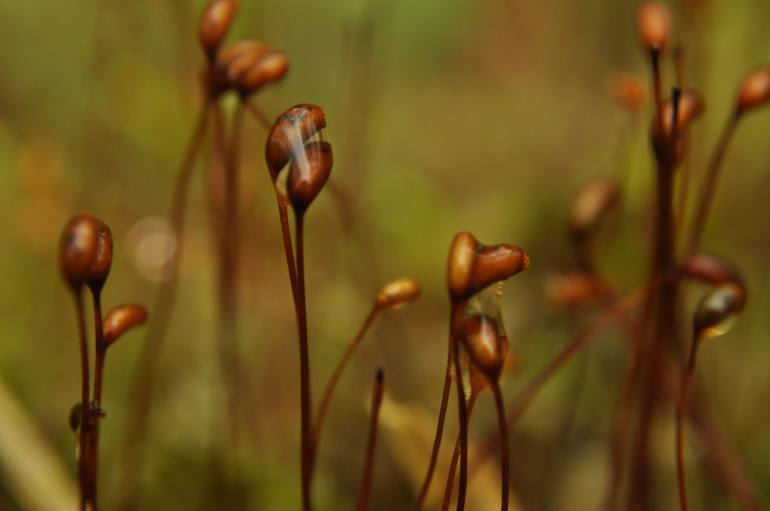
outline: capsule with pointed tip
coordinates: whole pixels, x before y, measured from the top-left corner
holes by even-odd
[[[199,26],[199,40],[202,47],[208,58],[213,61],[217,51],[227,34],[238,9],[238,3],[234,0],[214,0],[204,9]]]
[[[676,141],[671,141],[674,134],[673,125],[673,100],[666,101],[662,109],[662,122],[655,118],[652,123],[651,134],[653,148],[657,158],[673,166],[678,165],[683,157],[685,148],[684,139],[681,135],[689,126],[693,122],[700,117],[705,109],[705,102],[702,95],[693,89],[681,90],[677,112],[677,134]]]
[[[507,244],[489,245],[482,245],[470,232],[461,232],[455,236],[450,248],[447,277],[450,297],[454,303],[467,299],[484,288],[496,282],[505,280],[527,268],[529,264],[529,259],[526,253],[518,246]]]
[[[304,151],[305,141],[327,126],[324,112],[319,106],[310,104],[299,104],[289,109],[278,117],[268,136],[265,148],[265,157],[272,180],[276,181],[281,170],[298,154]]]
[[[754,70],[747,75],[740,84],[737,106],[737,112],[739,115],[750,109],[755,108],[767,103],[770,98],[770,66],[765,66]]]
[[[418,282],[410,278],[400,278],[386,284],[377,294],[375,302],[376,307],[382,309],[397,309],[417,300],[421,292],[421,287]]]
[[[456,332],[471,361],[484,375],[490,382],[495,383],[499,380],[503,368],[505,364],[509,349],[509,343],[497,320],[489,316],[483,315],[467,315],[461,319],[459,332]]]
[[[104,319],[103,330],[103,341],[107,347],[118,339],[127,331],[146,322],[147,318],[147,313],[145,308],[139,305],[131,304],[118,306],[108,312]]]
[[[717,287],[703,298],[696,309],[693,322],[693,330],[697,339],[706,339],[719,336],[729,331],[738,315],[744,310],[746,297],[745,289],[735,283],[729,283]]]
[[[670,36],[671,30],[671,18],[670,13],[667,7],[661,3],[657,2],[645,2],[639,8],[637,12],[637,27],[640,40],[643,46],[649,51],[655,50],[661,52],[666,50]]]

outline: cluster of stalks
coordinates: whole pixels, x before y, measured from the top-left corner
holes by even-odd
[[[78,476],[80,491],[80,510],[97,510],[97,487],[99,440],[99,421],[107,415],[102,406],[102,396],[106,351],[128,330],[147,321],[145,309],[137,305],[122,305],[111,310],[102,317],[101,294],[111,268],[113,253],[113,241],[111,231],[105,223],[88,214],[81,214],[72,218],[64,227],[59,244],[59,264],[61,273],[74,298],[78,326],[81,372],[81,400],[72,407],[69,420],[70,426],[77,439]],[[94,341],[93,345],[94,367],[91,369],[83,297],[83,287],[88,287],[92,297],[94,324]],[[93,393],[91,389],[91,375],[93,375]]]
[[[665,5],[647,1],[638,10],[638,34],[651,68],[652,112],[650,142],[655,161],[653,234],[649,273],[641,288],[624,294],[599,273],[594,242],[606,218],[620,203],[621,189],[613,180],[596,180],[583,189],[574,205],[569,225],[577,269],[549,282],[548,296],[574,313],[590,305],[597,315],[505,406],[499,381],[509,360],[509,345],[500,311],[503,282],[527,268],[530,260],[522,249],[510,244],[484,245],[468,232],[459,232],[451,242],[447,270],[449,309],[447,357],[435,436],[416,508],[424,508],[439,458],[452,387],[457,391],[458,430],[445,483],[442,509],[449,509],[457,481],[456,510],[464,509],[472,470],[491,454],[498,438],[501,470],[501,510],[508,509],[510,489],[508,430],[523,415],[545,385],[599,332],[621,319],[629,338],[627,363],[609,439],[611,472],[603,509],[649,510],[659,507],[652,493],[654,472],[650,459],[650,436],[657,420],[671,405],[675,406],[677,482],[681,509],[687,510],[684,457],[684,425],[692,424],[718,482],[748,510],[763,509],[756,493],[705,411],[704,402],[693,395],[696,356],[702,340],[724,334],[745,305],[747,291],[737,269],[719,257],[698,252],[730,139],[742,117],[770,100],[770,68],[756,69],[740,85],[738,98],[713,151],[698,190],[680,170],[690,147],[688,128],[705,110],[702,94],[683,86],[681,51],[675,54],[676,80],[669,99],[664,98],[663,69],[671,35],[671,19]],[[288,57],[255,39],[223,44],[238,9],[235,0],[214,0],[205,9],[198,34],[205,59],[201,75],[202,101],[198,120],[179,173],[169,215],[177,247],[169,264],[138,366],[124,460],[131,473],[124,478],[122,509],[136,508],[134,477],[138,470],[158,356],[173,306],[176,273],[183,245],[183,225],[192,172],[209,134],[211,153],[209,199],[218,283],[219,360],[225,388],[231,436],[236,437],[242,388],[236,339],[238,302],[240,144],[245,111],[266,129],[265,158],[276,200],[298,336],[301,491],[302,510],[312,510],[312,484],[324,422],[340,378],[380,312],[405,305],[420,296],[420,286],[412,279],[397,279],[379,290],[370,312],[325,385],[318,408],[313,407],[304,242],[306,212],[330,180],[333,161],[331,144],[325,139],[326,116],[321,106],[298,103],[270,122],[253,101],[257,91],[283,78],[289,67]],[[100,293],[111,267],[112,239],[106,224],[82,214],[66,225],[60,248],[61,271],[73,292],[78,314],[83,379],[82,398],[70,417],[78,432],[78,456],[83,508],[96,508],[96,474],[103,363],[107,347],[129,328],[145,320],[143,308],[127,305],[110,312],[102,323]],[[384,372],[376,371],[367,447],[356,510],[366,509],[370,503],[378,418],[384,391]],[[498,426],[496,437],[483,443],[476,460],[469,456],[470,420],[478,397],[487,389],[494,397]],[[688,279],[714,287],[694,310],[689,349],[681,331],[683,289]],[[95,343],[94,393],[90,395],[88,355],[81,294],[84,285],[89,287],[94,301]],[[638,112],[644,103],[643,87],[625,75],[615,94],[631,111]],[[239,98],[227,133],[222,98],[230,92]],[[293,212],[293,237],[289,209]]]

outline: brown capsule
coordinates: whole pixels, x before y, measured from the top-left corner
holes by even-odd
[[[611,87],[612,95],[619,105],[625,108],[631,112],[638,112],[644,104],[646,97],[646,91],[641,79],[637,76],[630,73],[618,73],[613,76]]]
[[[671,18],[670,13],[667,7],[661,3],[657,2],[646,2],[639,7],[637,14],[637,27],[640,40],[645,48],[650,51],[655,50],[662,52],[665,51],[670,37],[671,29]]]
[[[479,369],[490,382],[494,383],[498,381],[508,355],[509,347],[508,339],[501,331],[497,320],[488,316],[479,316],[471,315],[463,318],[460,324],[460,330],[458,336],[470,358],[471,362]]]
[[[682,271],[685,275],[710,285],[717,286],[728,283],[734,283],[742,287],[743,285],[743,280],[737,268],[731,263],[715,255],[709,254],[696,254],[683,263],[682,267]]]
[[[526,253],[518,246],[507,244],[501,244],[488,246],[480,244],[472,234],[467,232],[460,232],[454,238],[450,249],[448,265],[448,286],[451,299],[456,302],[467,299],[474,294],[486,287],[496,282],[505,280],[528,267],[529,259]]]
[[[740,114],[749,109],[760,106],[766,103],[770,100],[770,67],[765,66],[754,70],[745,77],[741,83],[739,93],[737,108],[737,113]]]
[[[695,335],[700,339],[716,337],[729,331],[738,315],[742,312],[745,306],[746,295],[743,287],[733,283],[728,283],[718,287],[705,296],[699,304],[694,315],[693,328]]]
[[[269,171],[274,182],[277,180],[279,173],[294,156],[302,152],[305,142],[316,133],[326,127],[326,121],[324,112],[319,106],[310,104],[300,104],[291,108],[278,117],[268,136],[265,151],[265,156]]]
[[[213,61],[218,49],[228,32],[238,8],[238,3],[234,0],[213,0],[204,10],[199,27],[199,40],[202,47],[208,58]]]
[[[328,142],[322,141],[317,141],[306,144],[302,152],[294,157],[292,161],[286,185],[288,195],[294,209],[298,212],[304,212],[318,195],[325,185],[329,178],[333,163],[332,148]]]
[[[105,283],[110,272],[113,255],[113,240],[110,228],[102,222],[97,220],[97,241],[95,255],[89,270],[88,285],[94,293],[101,290]]]
[[[242,74],[268,53],[269,49],[263,42],[256,40],[242,40],[230,44],[225,47],[217,54],[214,66],[214,80],[217,87],[221,90],[225,90],[235,87],[240,79]]]
[[[128,330],[146,322],[147,318],[147,312],[143,306],[131,304],[118,306],[108,312],[104,319],[103,326],[103,340],[106,345],[110,345],[123,335]]]
[[[289,59],[283,52],[273,51],[268,53],[245,70],[240,76],[237,82],[238,88],[243,95],[249,95],[255,92],[264,86],[278,81],[285,76],[289,69]]]
[[[620,196],[620,189],[616,182],[608,179],[598,179],[587,184],[580,190],[573,204],[569,220],[569,228],[574,238],[581,240],[585,238],[595,231],[601,222],[614,207],[618,204]]]
[[[400,278],[386,284],[377,294],[375,303],[377,307],[382,309],[386,308],[395,309],[400,308],[416,300],[420,295],[421,291],[421,287],[418,282],[410,278]]]
[[[65,226],[60,237],[59,250],[59,264],[61,273],[64,279],[73,289],[78,290],[84,285],[88,283],[92,265],[96,256],[99,243],[98,231],[101,222],[91,215],[87,214],[81,214],[72,218]]]
[[[600,302],[610,297],[612,293],[610,288],[603,282],[590,273],[586,272],[575,272],[560,275],[552,276],[547,280],[545,293],[548,299],[557,307],[573,309],[581,306]]]

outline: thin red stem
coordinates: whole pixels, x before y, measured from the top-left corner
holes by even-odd
[[[447,511],[450,506],[459,455],[460,443],[459,433],[454,446],[446,481],[444,494],[441,511]],[[470,420],[478,393],[473,391],[468,400],[468,420]]]
[[[684,457],[683,434],[683,423],[693,377],[699,343],[699,339],[696,334],[693,340],[689,353],[687,365],[682,378],[682,382],[677,406],[676,417],[676,448],[677,470],[677,479],[680,507],[681,511],[688,511],[687,496],[685,478]]]
[[[90,395],[90,372],[84,310],[81,290],[79,289],[74,292],[78,325],[78,330],[81,370],[81,401],[78,464],[78,471],[80,490],[80,510],[85,511],[89,502],[87,462],[89,454],[89,437],[90,407],[89,403]]]
[[[457,511],[462,511],[465,505],[467,489],[468,471],[468,413],[461,367],[459,357],[459,341],[453,336],[453,357],[455,373],[455,379],[458,402],[458,413],[460,444],[460,471],[458,489]],[[452,318],[462,309],[453,305]]]
[[[272,128],[272,124],[263,112],[251,101],[246,98],[242,99],[242,103],[257,122],[263,128],[269,132]]]
[[[705,177],[696,204],[695,216],[690,231],[690,235],[686,250],[686,255],[692,255],[698,250],[711,206],[713,202],[724,158],[738,122],[740,115],[736,113],[730,116],[726,122],[708,164]]]
[[[384,373],[381,367],[376,372],[375,382],[372,396],[370,421],[363,475],[356,505],[356,511],[365,511],[368,507],[370,500],[373,475],[376,443],[377,439],[378,422],[384,390]]]
[[[500,438],[501,476],[501,511],[507,511],[509,498],[509,485],[510,473],[509,462],[508,429],[506,420],[504,404],[500,388],[499,383],[495,382],[492,387],[495,399],[498,422]]]
[[[312,446],[312,433],[311,420],[312,400],[310,382],[309,355],[305,287],[304,256],[304,213],[298,212],[295,217],[296,256],[297,268],[297,291],[299,306],[299,341],[300,363],[300,402],[301,424],[301,460],[302,482],[302,495],[303,511],[311,510],[310,486],[311,478]]]
[[[448,345],[447,354],[447,358],[441,402],[439,410],[439,414],[428,469],[424,480],[416,507],[417,511],[421,510],[423,506],[429,490],[436,465],[442,439],[443,435],[443,431],[452,382],[451,374],[452,356],[452,337],[450,334]]]

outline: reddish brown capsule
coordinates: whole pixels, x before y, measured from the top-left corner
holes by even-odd
[[[682,272],[687,276],[713,286],[717,286],[728,283],[735,283],[743,288],[743,280],[737,268],[731,263],[717,256],[710,254],[696,254],[683,263],[682,268]]]
[[[304,146],[304,150],[293,158],[286,185],[289,198],[295,210],[299,212],[306,210],[324,187],[329,178],[333,163],[332,148],[328,142],[319,141],[309,143]]]
[[[81,214],[72,218],[65,226],[60,237],[59,252],[59,264],[61,273],[64,279],[73,289],[78,290],[89,281],[92,265],[96,257],[99,244],[99,238],[98,233],[101,222],[89,214]]]
[[[249,95],[255,92],[262,87],[280,80],[289,71],[289,60],[287,56],[281,52],[273,51],[268,53],[255,62],[240,74],[237,84],[241,93],[245,95]]]
[[[293,107],[278,117],[268,136],[265,151],[265,158],[274,183],[281,169],[297,154],[302,153],[305,142],[316,133],[326,127],[326,121],[324,112],[319,106],[310,104],[301,104]]]
[[[766,103],[770,100],[770,67],[763,67],[754,70],[745,77],[741,83],[739,93],[737,108],[737,113],[740,114],[749,109],[760,106]]]
[[[637,26],[640,40],[645,48],[650,51],[655,50],[662,52],[666,49],[670,37],[671,27],[671,17],[668,8],[660,2],[646,2],[639,7],[637,14]]]
[[[645,89],[641,79],[637,76],[629,73],[617,73],[613,78],[611,86],[612,95],[619,104],[631,112],[638,112],[644,104],[646,97]]]
[[[97,237],[96,250],[89,272],[87,285],[95,292],[100,291],[106,281],[110,271],[113,255],[113,240],[111,231],[107,225],[97,219],[97,229],[96,233]]]
[[[243,40],[229,44],[217,54],[214,66],[214,78],[216,86],[221,90],[225,90],[236,86],[243,73],[268,53],[269,49],[265,44],[260,41],[254,40]]]
[[[213,0],[205,9],[202,16],[199,27],[199,40],[204,51],[209,59],[213,61],[216,53],[223,40],[228,32],[238,8],[238,3],[234,0]]]
[[[528,267],[529,259],[527,255],[521,248],[514,245],[504,244],[486,246],[479,243],[471,233],[461,232],[454,237],[450,250],[448,265],[448,286],[451,299],[455,302],[466,299],[486,287],[496,282],[505,280]]]
[[[503,368],[505,364],[509,349],[509,344],[506,336],[501,332],[497,320],[488,316],[478,316],[472,315],[463,317],[458,334],[462,343],[472,362],[484,375],[490,382],[494,383],[498,381]]]
[[[620,198],[620,188],[614,181],[606,179],[598,179],[587,184],[580,190],[573,204],[569,222],[570,231],[575,239],[581,240],[587,237],[597,229],[601,222],[618,203]]]
[[[375,303],[378,308],[389,308],[393,309],[401,307],[416,300],[419,296],[421,292],[421,288],[418,282],[410,278],[399,278],[387,284],[381,289],[377,295]]]
[[[585,305],[600,302],[611,296],[611,289],[594,275],[587,272],[576,272],[550,277],[546,284],[546,296],[555,306],[572,309]]]
[[[104,319],[103,328],[103,340],[106,345],[112,344],[128,330],[134,327],[145,323],[147,318],[147,313],[144,307],[138,305],[131,304],[127,305],[122,305],[114,308],[108,312]]]
[[[712,338],[726,333],[732,326],[736,318],[744,310],[746,298],[745,289],[739,285],[730,283],[718,287],[705,296],[699,304],[694,316],[693,325],[694,332],[698,339]]]

